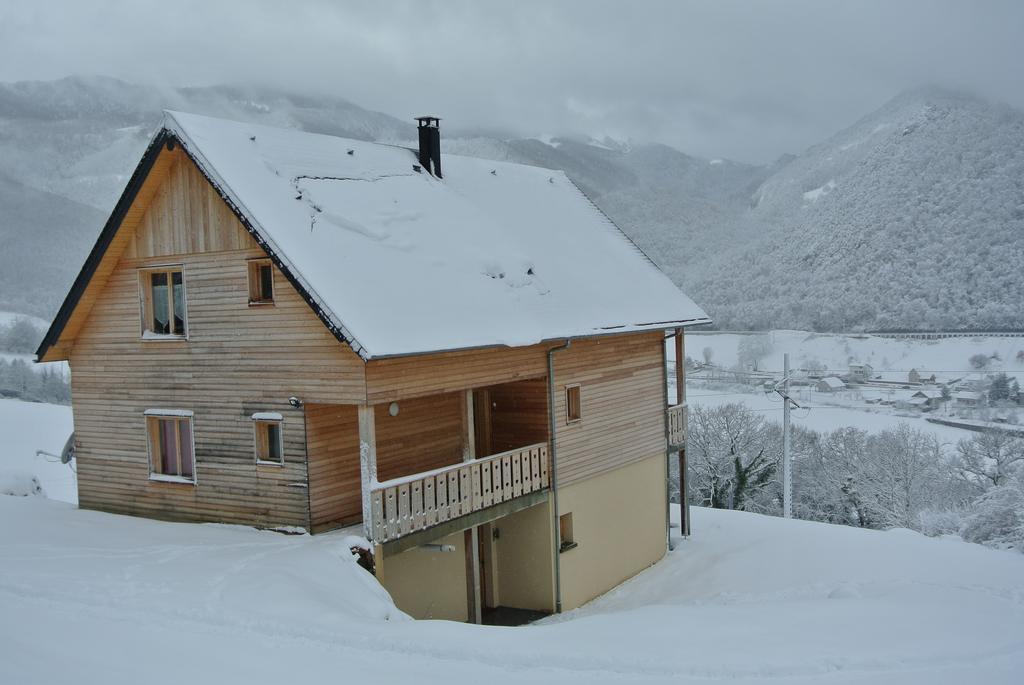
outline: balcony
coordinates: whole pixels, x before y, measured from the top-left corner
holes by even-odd
[[[359,406],[308,403],[305,407],[307,439],[311,529],[315,532],[362,523],[364,535],[388,556],[540,503],[547,498],[549,475],[547,392],[545,378],[533,378],[473,389]]]
[[[688,426],[688,417],[687,406],[684,402],[683,404],[674,405],[667,408],[667,427],[668,449],[671,451],[677,451],[684,448],[685,450]]]
[[[485,510],[508,501],[545,490],[548,486],[548,447],[544,442],[469,461],[379,483],[371,488],[370,503],[372,514],[372,537],[375,542],[384,543],[435,527],[439,524]]]

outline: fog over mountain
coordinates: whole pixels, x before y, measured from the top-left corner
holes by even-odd
[[[442,151],[563,169],[724,328],[781,327],[828,329],[868,329],[880,327],[1021,327],[1024,323],[1024,280],[1019,275],[1024,253],[1024,115],[1017,110],[948,91],[929,88],[906,92],[845,130],[799,154],[763,166],[695,157],[661,144],[636,145],[581,136],[522,138],[444,127]],[[0,256],[0,308],[52,316],[160,119],[160,109],[169,108],[381,142],[412,144],[413,122],[364,109],[343,99],[300,96],[269,88],[215,87],[162,89],[100,77],[72,77],[55,81],[0,84],[0,237],[8,247]]]

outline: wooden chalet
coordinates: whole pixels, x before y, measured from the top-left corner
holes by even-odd
[[[685,399],[666,397],[666,335],[674,336],[681,359],[683,328],[709,321],[560,171],[454,156],[441,157],[437,118],[421,118],[419,150],[168,112],[37,352],[39,360],[70,362],[80,507],[167,520],[298,528],[313,533],[354,526],[370,543],[374,571],[400,607],[415,616],[480,621],[500,606],[546,613],[576,607],[659,560],[667,538],[667,451],[685,444]]]

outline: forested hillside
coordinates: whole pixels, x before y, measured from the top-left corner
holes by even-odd
[[[790,327],[829,330],[899,327],[923,328],[1024,327],[1024,113],[935,89],[910,91],[779,169],[752,195],[752,209],[745,215],[746,237],[714,259],[693,265],[681,278],[723,327]]]

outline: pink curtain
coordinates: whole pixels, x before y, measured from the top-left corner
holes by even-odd
[[[177,451],[174,430],[174,420],[159,419],[158,421],[160,438],[161,454],[161,473],[168,475],[178,475],[177,458]]]
[[[178,422],[179,435],[181,450],[181,476],[189,478],[193,478],[194,468],[193,470],[194,458],[192,447],[192,442],[191,421],[187,420],[182,420]]]

